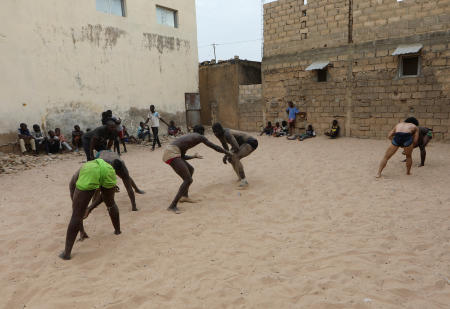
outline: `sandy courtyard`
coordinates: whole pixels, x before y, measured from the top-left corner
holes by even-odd
[[[331,141],[321,137],[300,143],[262,136],[257,152],[243,161],[252,187],[245,191],[236,191],[236,178],[230,166],[222,165],[221,155],[203,146],[196,148],[206,159],[191,161],[196,169],[190,195],[203,200],[197,205],[180,204],[184,214],[176,215],[165,211],[181,182],[172,169],[161,161],[162,151],[136,147],[124,157],[132,176],[147,194],[136,198],[140,212],[133,213],[123,185],[119,182],[122,192],[115,197],[121,212],[122,235],[115,237],[105,206],[98,207],[84,224],[91,239],[75,244],[71,261],[62,261],[58,257],[64,246],[66,228],[72,211],[67,184],[82,160],[60,161],[43,168],[0,177],[0,308],[14,309],[109,308],[414,308],[450,308],[450,145],[433,143],[428,148],[427,167],[417,168],[419,150],[414,153],[413,176],[406,176],[400,152],[389,163],[381,180],[375,180],[378,164],[387,146],[387,141],[344,139]]]

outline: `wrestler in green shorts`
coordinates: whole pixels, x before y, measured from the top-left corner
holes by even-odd
[[[96,190],[102,187],[108,189],[114,188],[116,186],[117,182],[116,172],[112,166],[101,159],[95,159],[97,160],[90,161],[84,164],[80,171],[78,179],[76,183],[76,188],[81,191],[87,191]]]

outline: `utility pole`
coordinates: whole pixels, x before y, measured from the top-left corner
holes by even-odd
[[[211,45],[213,46],[214,54],[214,58],[216,63],[217,63],[216,50],[216,44],[214,43]]]

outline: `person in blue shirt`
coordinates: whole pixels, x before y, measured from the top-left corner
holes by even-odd
[[[286,110],[287,115],[288,113],[289,131],[289,135],[291,136],[296,133],[295,132],[296,119],[297,115],[301,112],[293,105],[295,104],[291,101],[289,101],[288,104],[289,105],[287,109]]]
[[[148,137],[148,140],[150,143],[151,139],[151,135],[150,130],[148,126],[146,126],[144,122],[140,122],[140,125],[137,132],[138,138],[139,139],[143,141]]]

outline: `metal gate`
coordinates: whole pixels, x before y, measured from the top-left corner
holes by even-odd
[[[185,94],[186,116],[187,126],[192,128],[196,125],[200,125],[201,123],[201,115],[200,94],[198,93],[187,93]]]

